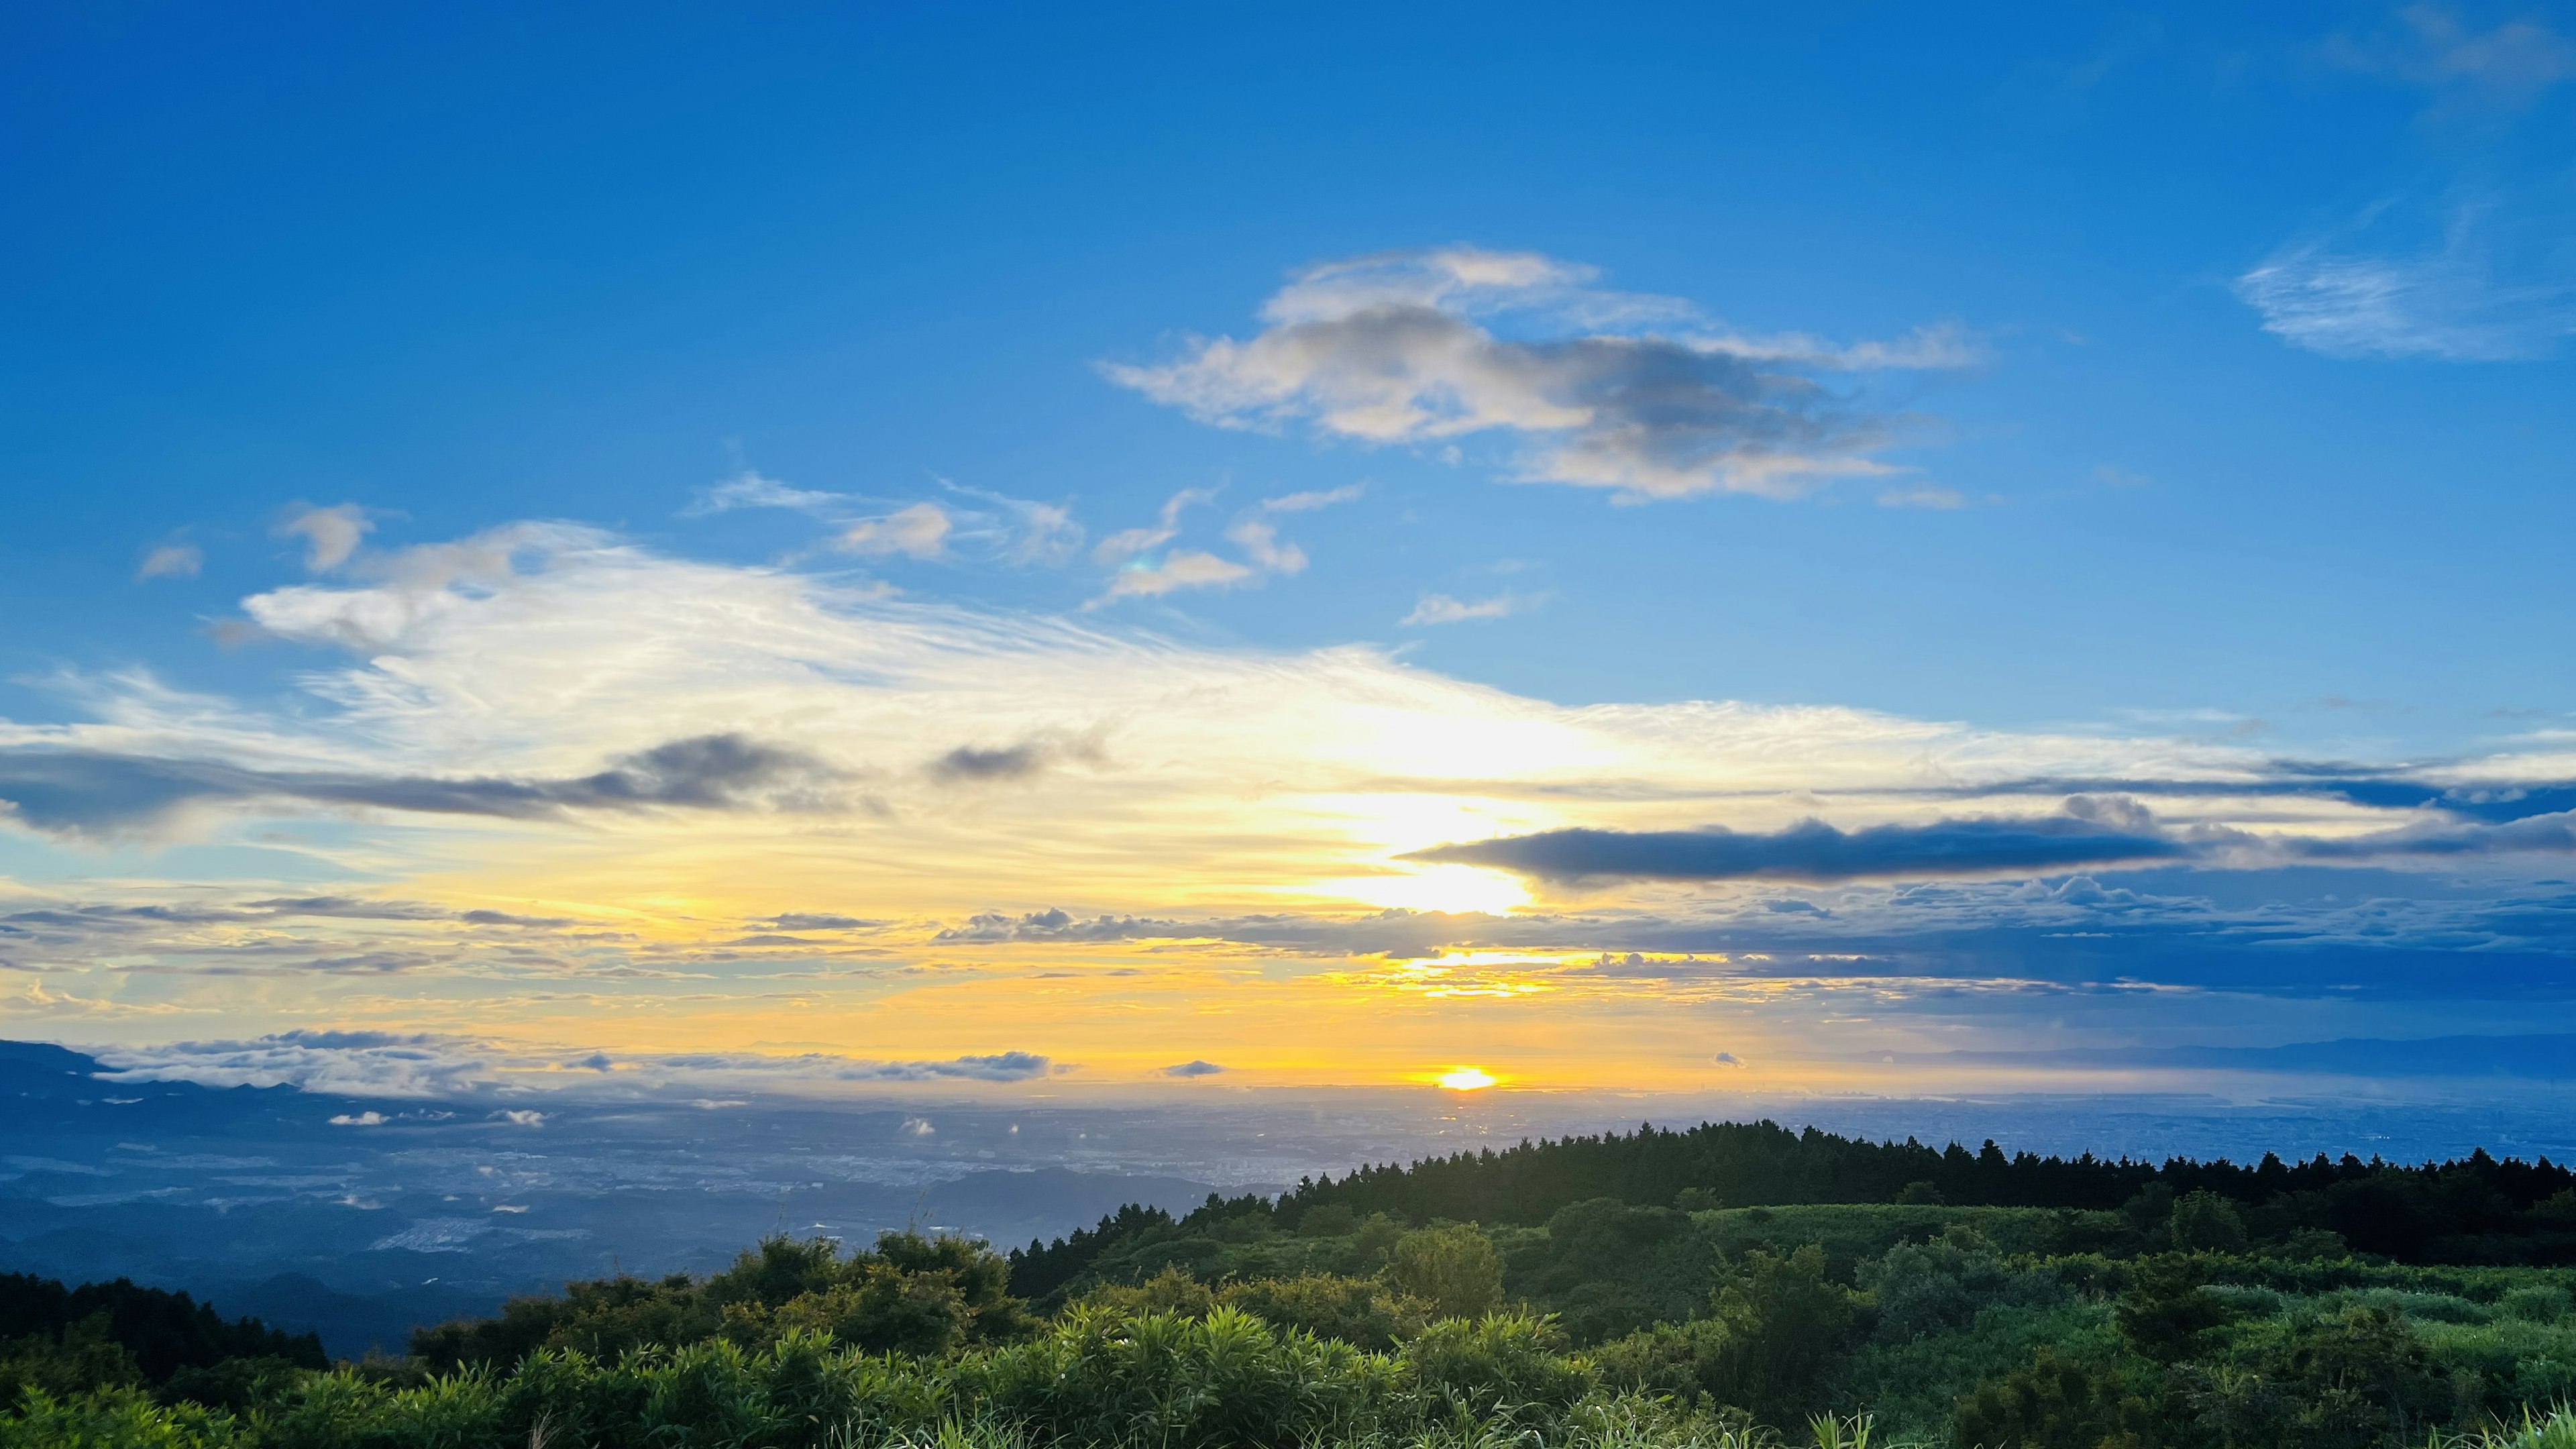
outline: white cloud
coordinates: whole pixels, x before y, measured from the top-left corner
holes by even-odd
[[[243,601],[249,616],[288,639],[346,645],[359,657],[303,677],[304,702],[274,712],[171,690],[142,675],[70,677],[86,725],[0,725],[0,747],[73,747],[224,760],[269,770],[374,768],[407,776],[574,779],[671,741],[734,732],[856,772],[980,742],[1083,737],[1114,719],[1107,751],[1173,761],[1175,788],[1202,761],[1227,780],[1240,768],[1305,779],[1333,759],[1373,777],[1427,768],[1442,776],[1504,768],[1557,781],[1649,778],[1729,790],[1864,783],[1956,785],[1986,775],[2134,773],[2170,756],[2239,760],[2168,740],[1996,734],[1860,711],[1709,703],[1568,709],[1428,673],[1360,648],[1281,654],[1197,648],[1030,615],[873,597],[788,571],[670,558],[594,530],[521,523],[440,547],[367,583],[281,588]],[[1240,581],[1250,566],[1216,558],[1173,570]]]
[[[356,649],[380,648],[405,638],[443,612],[515,578],[522,562],[605,545],[608,535],[572,525],[529,522],[506,525],[451,542],[427,544],[372,558],[360,573],[376,582],[374,588],[344,589],[314,585],[286,587],[244,599],[243,610],[258,627],[277,637],[304,642],[329,642]]]
[[[1214,425],[1259,427],[1301,419],[1328,435],[1374,444],[1435,443],[1488,433],[1522,443],[1519,477],[1615,489],[1625,498],[1671,498],[1722,490],[1790,497],[1833,477],[1886,471],[1870,455],[1896,442],[1897,419],[1825,388],[1813,374],[1962,365],[1975,352],[1954,329],[1926,329],[1898,342],[1838,347],[1801,334],[1754,338],[1708,322],[1685,302],[1594,289],[1592,269],[1532,254],[1449,248],[1324,264],[1299,274],[1261,310],[1270,327],[1249,340],[1200,340],[1172,363],[1104,367],[1112,380]]]
[[[1944,487],[1926,485],[1907,488],[1894,488],[1882,491],[1875,500],[1881,507],[1947,510],[1959,509],[1966,506],[1966,498],[1956,490]]]
[[[1140,560],[1132,562],[1115,573],[1105,594],[1093,601],[1093,605],[1132,597],[1159,597],[1184,589],[1229,587],[1256,577],[1254,568],[1196,550],[1175,550],[1154,564]]]
[[[1225,536],[1244,550],[1248,560],[1258,569],[1275,574],[1293,575],[1302,571],[1308,563],[1307,555],[1296,544],[1279,542],[1275,525],[1256,519],[1243,519],[1229,526]]]
[[[196,544],[174,543],[155,547],[146,554],[135,575],[137,581],[166,577],[197,577],[203,564],[203,552]]]
[[[1268,500],[1227,526],[1224,536],[1244,552],[1241,562],[1200,550],[1175,550],[1157,560],[1147,556],[1178,535],[1181,513],[1190,505],[1211,500],[1211,492],[1190,488],[1174,495],[1162,506],[1156,526],[1128,529],[1103,540],[1094,553],[1099,561],[1118,566],[1106,591],[1085,606],[1092,609],[1128,597],[1159,597],[1189,589],[1228,588],[1274,576],[1290,576],[1302,572],[1310,561],[1300,546],[1280,539],[1268,513],[1305,511],[1343,501],[1340,493],[1291,495],[1288,500]]]
[[[953,493],[988,504],[1000,511],[959,517],[956,539],[973,541],[1004,562],[1017,566],[1064,564],[1080,554],[1086,530],[1073,518],[1070,506],[1021,499],[941,478],[939,484]]]
[[[1425,593],[1411,612],[1399,622],[1405,625],[1422,626],[1501,619],[1526,610],[1539,601],[1533,596],[1507,593],[1476,601],[1463,601],[1443,593]]]
[[[1190,506],[1211,501],[1215,494],[1210,490],[1191,488],[1174,493],[1161,507],[1156,525],[1123,530],[1102,540],[1093,551],[1095,559],[1104,564],[1115,567],[1165,544],[1178,534],[1180,515]]]
[[[776,508],[812,512],[828,510],[846,501],[846,495],[829,492],[800,489],[746,468],[732,476],[699,491],[693,501],[679,512],[682,517],[704,516],[744,508]]]
[[[300,503],[292,507],[274,531],[278,537],[304,537],[307,545],[306,568],[314,573],[334,570],[349,560],[375,525],[369,511],[354,503],[343,503],[325,508]]]
[[[2331,357],[2420,357],[2451,361],[2504,361],[2543,357],[2576,329],[2576,283],[2544,198],[2526,198],[2517,208],[2482,199],[2432,208],[2400,199],[2373,207],[2348,228],[2288,245],[2236,280],[2237,295],[2262,315],[2264,329],[2299,347]]]
[[[1355,500],[1363,495],[1366,484],[1356,483],[1333,489],[1302,491],[1282,496],[1263,499],[1260,506],[1265,511],[1276,513],[1311,511]]]
[[[2327,42],[2326,55],[2332,61],[2358,71],[2386,75],[2437,91],[2468,92],[2488,102],[2508,106],[2526,105],[2562,81],[2576,76],[2576,44],[2537,20],[2510,20],[2483,32],[2470,30],[2449,7],[2419,3],[2397,11],[2403,28],[2366,36],[2340,35]]]
[[[925,560],[940,558],[953,527],[951,517],[935,503],[918,502],[879,518],[861,520],[843,531],[836,545],[846,551],[868,557],[884,557],[898,554]]]

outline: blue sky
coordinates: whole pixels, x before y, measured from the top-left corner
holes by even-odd
[[[740,736],[737,858],[702,884],[741,912],[911,921],[877,947],[915,964],[1058,905],[1193,929],[1294,883],[1318,921],[1362,906],[1542,912],[1409,947],[1797,949],[2079,983],[2115,974],[2207,987],[2201,905],[2153,928],[2037,927],[1999,905],[1927,945],[1902,916],[1800,936],[1710,880],[1531,867],[1510,842],[1727,827],[1839,890],[2054,891],[2106,860],[2215,903],[2246,881],[2345,910],[2319,869],[2438,920],[2399,951],[2254,973],[2298,1000],[2320,979],[2439,998],[2473,975],[2447,1027],[2507,1021],[2566,984],[2564,850],[2545,793],[2575,775],[2576,22],[2553,8],[26,11],[7,20],[0,711],[9,750],[116,754],[115,777],[23,771],[0,871],[34,904],[352,896],[442,902],[459,919],[507,878],[547,881],[532,920],[647,909],[628,870],[695,835],[668,742]],[[1150,850],[1107,843],[1141,673],[1298,677],[1280,729],[1363,732],[1388,693],[1480,740],[1479,779],[1558,772],[1557,793],[1338,814],[1331,849],[1233,855],[1152,899]],[[740,860],[785,851],[829,879],[812,814],[779,782],[924,730],[906,789],[1076,777],[1098,790],[952,830],[950,895],[872,880],[849,898],[750,901]],[[241,1037],[284,1023],[278,1000],[80,938],[46,954],[22,1034]],[[647,739],[638,700],[672,701],[777,634],[644,622],[640,600],[794,599],[856,632],[792,657],[826,676],[914,662],[846,735],[841,714],[701,698]],[[1797,822],[1943,851],[1960,821],[2041,811],[2078,853],[1819,877]],[[359,777],[511,782],[511,840],[451,840]],[[430,1031],[484,990],[389,966],[373,994],[315,1010]],[[1034,714],[976,733],[1004,661],[1045,661]],[[602,844],[595,784],[644,793],[652,836]],[[853,784],[846,837],[944,807]],[[2396,807],[2282,782],[2394,774],[2433,793]],[[1920,729],[1995,768],[1908,772],[1890,739]],[[499,1013],[528,1039],[629,1038],[580,1012]],[[1310,739],[1244,743],[1208,779],[1319,759]],[[540,648],[524,594],[612,610]],[[1693,700],[1777,711],[1755,734],[1704,737]],[[1439,866],[1456,890],[1325,887]],[[2238,803],[2179,807],[2177,780],[2226,778]],[[1227,841],[1305,839],[1248,814]],[[1590,706],[1684,711],[1611,728]]]

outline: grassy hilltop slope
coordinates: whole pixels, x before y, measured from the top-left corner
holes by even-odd
[[[1213,1198],[1184,1216],[1131,1206],[1085,1230],[1002,1257],[967,1241],[893,1233],[855,1254],[828,1240],[770,1239],[715,1275],[590,1280],[414,1334],[409,1355],[320,1369],[272,1364],[218,1383],[27,1376],[0,1443],[249,1446],[611,1444],[1269,1446],[1533,1442],[1737,1448],[1781,1440],[2023,1449],[2576,1443],[2576,1419],[2547,1417],[2576,1394],[2576,1195],[2563,1168],[2485,1158],[2414,1168],[2356,1161],[2137,1164],[1866,1143],[1761,1124],[1572,1139],[1309,1182],[1278,1198]],[[52,1337],[57,1359],[78,1347],[67,1326]]]

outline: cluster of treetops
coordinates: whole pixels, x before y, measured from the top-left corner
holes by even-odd
[[[57,1398],[104,1388],[148,1388],[168,1398],[222,1406],[245,1402],[262,1383],[282,1381],[299,1371],[324,1369],[330,1364],[317,1335],[284,1333],[249,1317],[227,1320],[186,1293],[140,1287],[125,1279],[70,1288],[56,1281],[18,1273],[0,1274],[0,1400],[32,1388]]]
[[[2464,1160],[2418,1165],[2322,1155],[2294,1165],[2268,1153],[2255,1165],[2173,1158],[2162,1163],[2005,1153],[1990,1139],[1978,1150],[1847,1138],[1811,1128],[1795,1133],[1768,1121],[1576,1136],[1396,1165],[1361,1167],[1340,1180],[1308,1180],[1278,1197],[1215,1198],[1181,1219],[1135,1204],[1052,1243],[1035,1241],[1009,1254],[1013,1289],[1035,1300],[1057,1293],[1108,1254],[1146,1239],[1186,1237],[1255,1218],[1294,1232],[1311,1213],[1336,1223],[1382,1214],[1397,1221],[1537,1226],[1571,1205],[1608,1198],[1633,1206],[1692,1210],[1823,1204],[1916,1204],[2116,1211],[2206,1192],[2236,1205],[2255,1240],[2287,1240],[2297,1233],[2335,1233],[2349,1250],[2405,1263],[2576,1264],[2576,1170],[2547,1161],[2496,1160],[2481,1149]],[[2118,1245],[2069,1243],[2069,1251]]]

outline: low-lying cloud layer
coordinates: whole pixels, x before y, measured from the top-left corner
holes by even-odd
[[[626,1094],[730,1084],[793,1090],[835,1083],[866,1084],[1010,1083],[1044,1079],[1056,1069],[1046,1056],[1019,1051],[970,1054],[942,1060],[876,1060],[825,1053],[766,1054],[742,1052],[613,1053],[599,1050],[548,1053],[463,1035],[338,1030],[284,1032],[246,1040],[181,1041],[162,1046],[100,1049],[96,1054],[114,1069],[107,1081],[189,1081],[216,1087],[289,1085],[310,1091],[374,1097],[456,1099],[540,1090]]]

